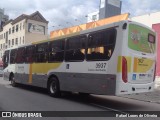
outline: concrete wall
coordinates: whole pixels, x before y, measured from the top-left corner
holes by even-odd
[[[155,24],[160,23],[160,12],[154,12],[156,13],[151,13],[139,16],[132,17],[131,20],[134,21],[144,24],[150,27],[151,29],[152,27],[152,25]]]
[[[158,48],[156,49],[158,49],[157,60],[156,75],[159,76],[160,76],[160,23],[156,24],[153,24],[152,27],[157,33],[158,44]]]

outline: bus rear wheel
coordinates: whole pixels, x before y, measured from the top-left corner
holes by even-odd
[[[47,88],[50,95],[50,96],[55,97],[60,97],[61,93],[60,91],[59,82],[56,78],[52,77],[49,79],[48,87]]]

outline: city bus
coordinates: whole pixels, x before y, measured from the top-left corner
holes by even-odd
[[[156,33],[151,29],[141,24],[131,21],[122,21],[109,24],[82,31],[72,34],[55,38],[55,39],[46,40],[28,45],[7,49],[4,54],[3,60],[4,68],[4,79],[11,81],[11,83],[14,87],[17,83],[21,84],[30,85],[45,88],[47,88],[51,96],[56,97],[60,96],[62,91],[66,91],[70,92],[79,93],[87,95],[91,94],[106,95],[111,95],[115,96],[120,95],[138,93],[145,92],[149,92],[154,90],[155,71],[156,65]]]

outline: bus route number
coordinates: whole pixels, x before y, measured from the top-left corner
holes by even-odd
[[[106,63],[96,63],[96,68],[106,68]]]

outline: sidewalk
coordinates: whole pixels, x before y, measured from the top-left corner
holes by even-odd
[[[6,85],[10,84],[10,81],[4,80],[3,81],[3,77],[0,77],[0,85]]]
[[[120,96],[123,97],[129,98],[133,99],[147,102],[151,102],[160,104],[160,78],[156,78],[155,83],[155,90],[153,92],[143,93],[136,94],[126,95]]]
[[[160,77],[156,77],[155,84],[155,89],[159,89],[160,91]]]

